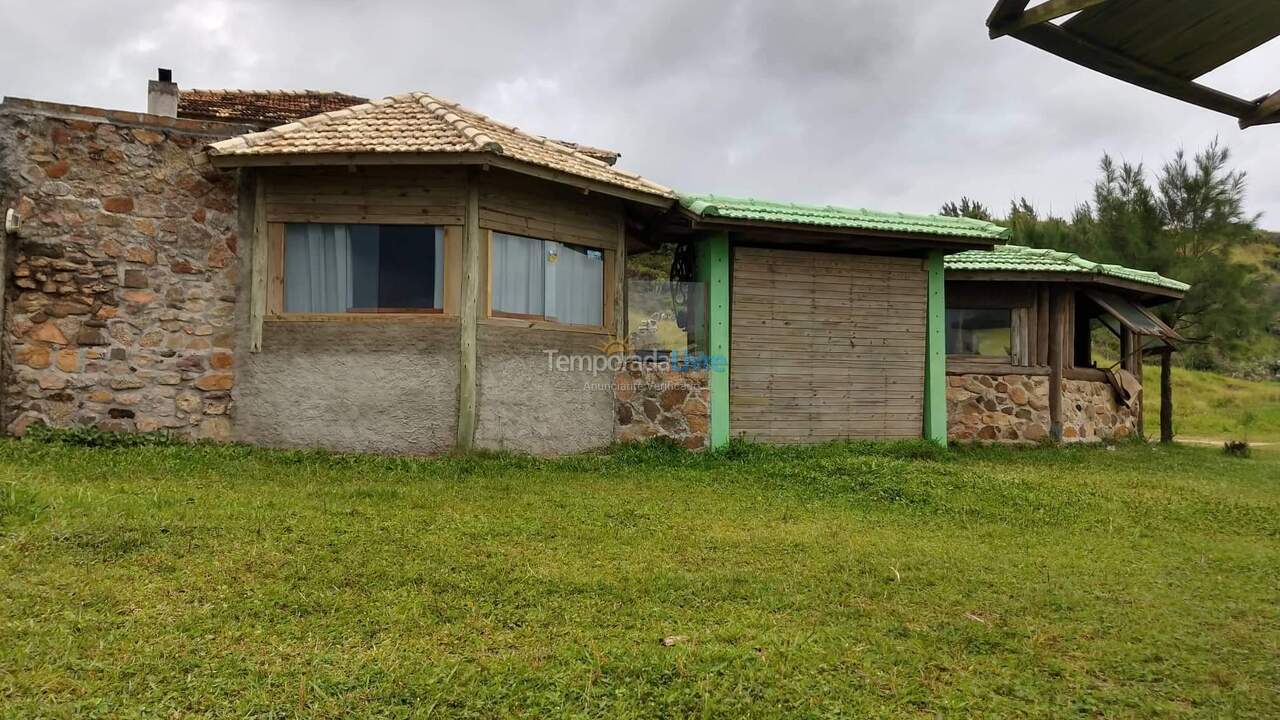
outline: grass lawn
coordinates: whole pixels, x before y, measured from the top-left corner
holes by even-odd
[[[498,456],[415,460],[205,446],[96,449],[0,440],[0,716],[7,717],[802,717],[1278,717],[1280,706],[1280,451],[1232,460],[1214,449],[1187,447],[935,450],[922,445],[762,449],[743,445],[699,456],[652,446],[550,461]]]
[[[1280,442],[1280,382],[1242,380],[1214,373],[1174,367],[1172,376],[1175,435],[1189,438],[1240,439],[1243,434],[1241,423],[1247,412],[1255,419],[1247,434],[1250,442]],[[1160,370],[1158,365],[1144,366],[1144,419],[1147,435],[1159,438],[1159,386]]]

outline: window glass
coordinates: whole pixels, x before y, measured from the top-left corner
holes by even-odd
[[[286,226],[284,261],[284,311],[303,313],[390,312],[429,312],[443,309],[444,228],[425,226],[395,225],[291,223]]]
[[[1012,310],[1007,308],[1001,309],[971,309],[947,308],[946,313],[946,350],[948,354],[999,357],[1007,360],[1013,355]]]
[[[603,324],[604,260],[603,251],[579,246],[500,233],[493,233],[491,266],[492,275],[491,306],[495,315],[533,319],[544,319],[567,324],[598,326]]]

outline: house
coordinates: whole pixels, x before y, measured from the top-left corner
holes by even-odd
[[[661,434],[696,448],[738,436],[773,442],[808,442],[847,437],[946,439],[949,402],[955,438],[1035,440],[1030,424],[976,427],[968,393],[999,406],[1014,374],[1068,397],[1084,363],[1042,361],[1044,329],[1054,326],[1069,345],[1066,319],[1038,325],[1039,317],[1101,318],[1098,307],[1117,307],[1128,333],[1143,304],[1170,299],[1181,290],[1131,271],[1128,279],[1094,268],[1056,274],[1045,268],[1007,268],[1024,279],[958,275],[979,270],[943,263],[989,253],[1008,233],[984,221],[685,195],[617,167],[618,153],[525,132],[433,95],[411,93],[375,100],[331,92],[180,91],[164,71],[149,87],[149,114],[5,98],[0,108],[0,200],[6,209],[2,423],[15,434],[35,423],[126,431],[168,430],[193,437],[358,451],[434,453],[469,447],[560,454]],[[668,243],[686,248],[696,292],[685,326],[704,364],[654,367],[623,356],[627,345],[626,257]],[[963,282],[982,282],[1011,300],[1007,333],[1000,313],[963,314],[950,331],[948,296],[963,297]],[[1123,434],[1075,424],[1060,410],[1063,438],[1102,439]],[[1009,337],[999,359],[987,352],[1001,331]],[[946,356],[952,339],[969,357]]]
[[[1142,355],[1162,354],[1164,391],[1168,392],[1168,358],[1182,338],[1148,309],[1181,299],[1190,286],[1155,273],[1089,261],[1071,253],[1002,244],[989,251],[960,252],[946,257],[947,297],[946,327],[949,436],[956,440],[1039,441],[1050,437],[1066,440],[1117,440],[1142,434]],[[1117,359],[1099,366],[1094,346],[1098,334],[1117,343]],[[1164,425],[1170,423],[1168,397],[1164,398]]]

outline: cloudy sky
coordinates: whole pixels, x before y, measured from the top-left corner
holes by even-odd
[[[983,22],[994,0],[843,1],[575,0],[435,2],[431,0],[0,0],[11,31],[0,46],[0,94],[140,111],[156,66],[172,67],[180,87],[328,88],[369,96],[424,89],[533,131],[620,150],[624,166],[679,189],[906,211],[935,211],[942,202],[967,194],[1003,211],[1012,196],[1026,196],[1044,211],[1065,213],[1089,195],[1102,151],[1156,168],[1180,145],[1194,151],[1219,135],[1251,178],[1249,204],[1267,227],[1280,228],[1280,125],[1239,131],[1232,119],[1152,94],[1068,64],[1012,39],[988,41]],[[1251,98],[1280,86],[1279,39],[1204,78],[1204,82]]]

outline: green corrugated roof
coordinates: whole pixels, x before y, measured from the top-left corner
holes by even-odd
[[[975,250],[960,252],[946,256],[944,265],[947,271],[1054,272],[1092,274],[1106,276],[1184,292],[1191,288],[1188,284],[1162,276],[1154,272],[1137,270],[1122,266],[1092,262],[1073,253],[1014,245],[1000,245],[991,250]]]
[[[995,241],[1006,239],[1010,231],[995,224],[970,218],[885,212],[830,206],[817,206],[725,197],[721,196],[680,194],[679,201],[684,208],[700,217],[810,225],[820,227],[973,238]]]

